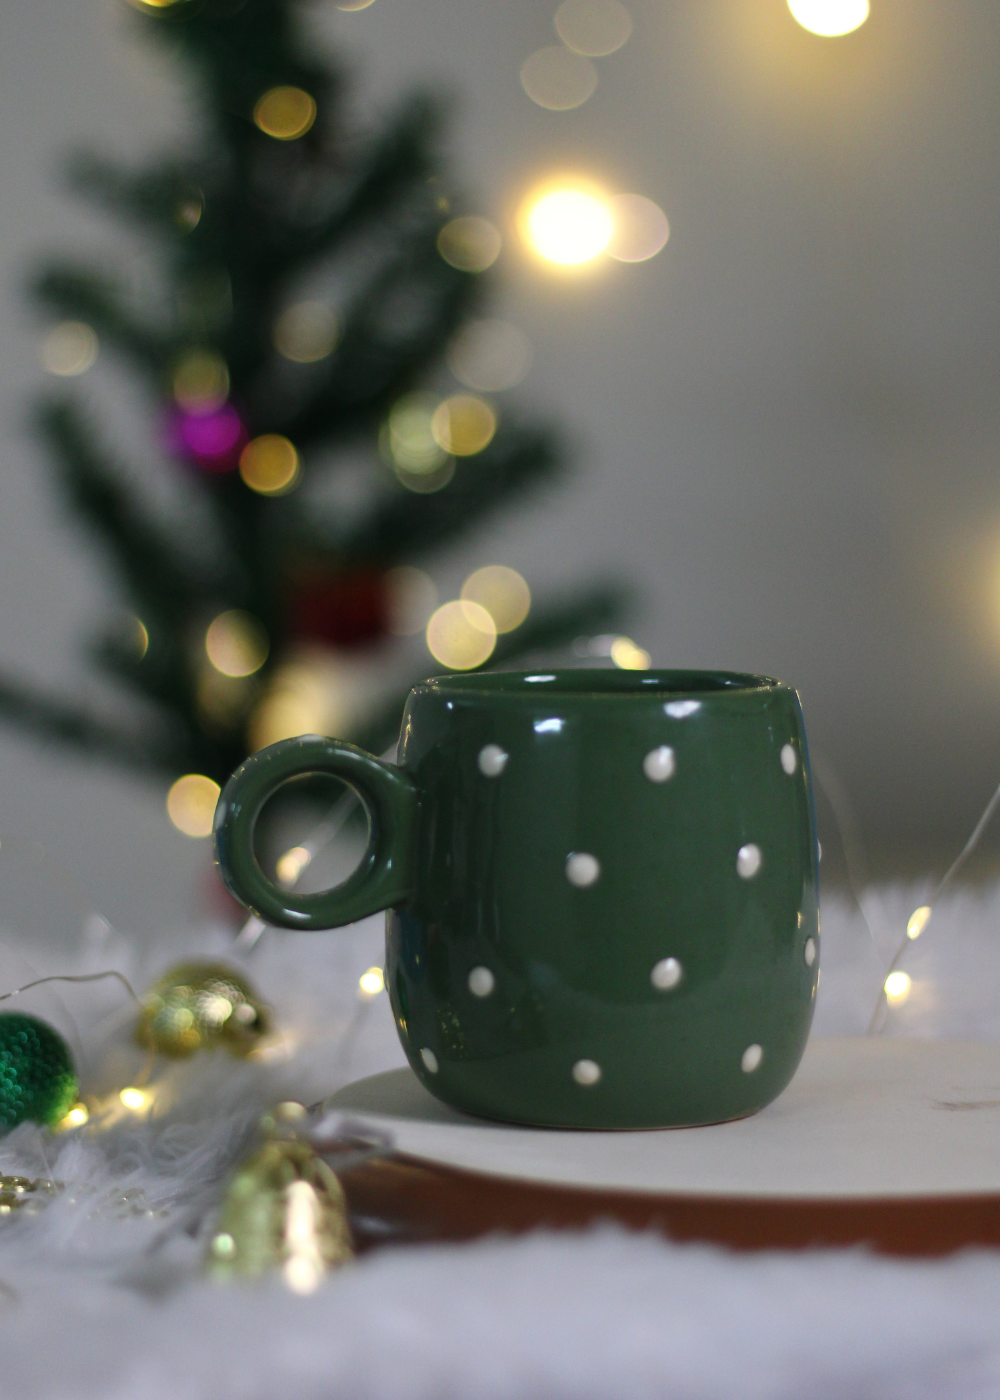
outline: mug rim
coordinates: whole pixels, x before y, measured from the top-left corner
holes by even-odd
[[[767,675],[731,671],[657,668],[642,671],[603,667],[573,667],[549,669],[460,672],[431,677],[411,687],[414,693],[455,692],[459,694],[531,698],[537,699],[556,694],[563,696],[622,697],[695,696],[720,698],[727,695],[788,689],[781,681]]]

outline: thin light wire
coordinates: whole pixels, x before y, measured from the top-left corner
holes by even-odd
[[[873,946],[877,950],[877,940],[859,891],[868,885],[868,862],[852,805],[846,790],[836,771],[825,755],[813,747],[810,752],[810,767],[815,781],[826,797],[841,844],[849,892],[859,912]]]
[[[976,848],[984,832],[1000,803],[1000,785],[998,785],[966,843],[930,896],[924,907],[931,911],[963,864]],[[904,932],[903,938],[885,974],[874,1011],[868,1027],[868,1034],[874,1034],[883,1008],[888,1012],[888,1004],[885,984],[889,977],[897,968],[911,942],[908,932]],[[923,928],[930,920],[929,912]]]
[[[108,970],[96,973],[79,975],[49,975],[35,979],[8,992],[0,994],[0,1001],[12,998],[23,992],[40,985],[53,982],[85,983],[113,977],[122,984],[137,1006],[141,1009],[143,1004],[127,979],[118,970]]]

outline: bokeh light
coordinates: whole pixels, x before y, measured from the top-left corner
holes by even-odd
[[[151,1097],[147,1092],[137,1087],[129,1086],[122,1089],[119,1094],[120,1100],[124,1107],[133,1112],[140,1112],[147,1107]]]
[[[788,0],[788,7],[795,20],[806,30],[822,37],[838,37],[854,31],[868,19],[870,11],[869,0]]]
[[[614,221],[608,201],[593,188],[585,185],[554,187],[530,199],[522,212],[521,221],[524,237],[537,254],[547,261],[566,267],[582,265],[593,261],[606,249],[614,234]]]
[[[384,990],[384,975],[381,968],[373,966],[366,970],[359,979],[359,991],[368,997],[376,996]]]
[[[645,261],[653,257],[662,250],[669,238],[669,223],[663,211],[654,201],[638,194],[622,194],[613,197],[609,202],[614,225],[614,230],[605,250],[609,256],[621,262],[634,263]]]
[[[201,192],[195,189],[179,201],[175,209],[174,221],[178,228],[186,233],[191,232],[198,226],[204,211],[204,201]]]
[[[395,467],[395,475],[399,483],[406,489],[417,494],[432,494],[445,488],[455,476],[456,460],[452,457],[446,457],[442,465],[432,472],[409,472],[399,467]]]
[[[177,830],[190,838],[203,838],[212,835],[213,821],[220,794],[220,786],[206,775],[191,773],[177,779],[171,787],[167,797],[167,809],[170,820]]]
[[[408,474],[419,476],[433,474],[443,466],[447,455],[432,431],[432,423],[438,404],[436,399],[426,394],[414,393],[401,398],[392,407],[380,433],[380,445],[388,464]]]
[[[240,454],[239,467],[241,478],[250,489],[262,495],[271,496],[285,494],[294,487],[298,480],[300,471],[299,456],[293,444],[285,437],[275,434],[264,434],[250,441]]]
[[[137,655],[140,660],[146,656],[149,645],[149,632],[142,620],[137,617],[133,619],[134,636]]]
[[[650,654],[631,639],[625,636],[620,636],[615,638],[610,647],[610,657],[615,666],[621,669],[636,670],[644,670],[649,669],[651,662]]]
[[[89,1119],[89,1110],[83,1102],[77,1102],[60,1121],[56,1127],[60,1130],[67,1130],[85,1125]]]
[[[254,107],[254,122],[261,131],[277,140],[288,141],[300,138],[310,130],[316,118],[317,110],[314,98],[303,89],[293,86],[279,86],[265,92]]]
[[[437,240],[437,248],[442,258],[453,267],[463,271],[476,273],[484,271],[494,263],[499,255],[502,244],[500,232],[487,220],[479,216],[461,216],[450,221],[441,228]]]
[[[199,718],[206,722],[209,729],[231,731],[245,715],[249,697],[246,678],[235,678],[224,675],[209,665],[202,668],[196,678],[195,699]]]
[[[312,363],[323,359],[331,354],[337,343],[339,329],[337,317],[329,306],[320,301],[303,301],[287,308],[275,323],[273,338],[276,349],[284,357],[297,363]]]
[[[496,625],[488,612],[476,603],[454,600],[441,606],[432,615],[426,628],[426,642],[431,655],[448,669],[460,671],[472,669],[485,663],[495,649],[497,637]]]
[[[431,420],[431,430],[434,440],[444,452],[458,457],[472,456],[484,450],[495,434],[497,426],[496,414],[484,400],[472,395],[462,394],[449,397],[437,406]]]
[[[220,409],[228,397],[230,382],[228,368],[224,359],[215,351],[200,349],[187,353],[175,366],[172,376],[172,389],[175,400],[186,413],[208,415]]]
[[[432,579],[422,570],[413,566],[401,565],[388,570],[385,579],[388,598],[389,630],[395,636],[411,636],[423,632],[437,602],[438,591]]]
[[[330,698],[320,670],[305,663],[299,664],[292,663],[282,666],[272,680],[267,692],[255,710],[249,728],[250,750],[256,751],[282,739],[309,733],[324,733],[330,722]]]
[[[206,631],[205,650],[209,660],[218,672],[230,678],[242,678],[256,673],[266,661],[269,650],[269,640],[265,627],[251,614],[240,609],[226,610],[214,619]]]
[[[485,319],[470,322],[457,333],[447,348],[447,363],[454,377],[468,387],[481,392],[496,392],[509,389],[523,380],[531,364],[532,350],[527,337],[515,326],[502,320]]]
[[[491,615],[498,633],[503,634],[515,630],[525,619],[530,611],[531,599],[529,587],[521,575],[509,567],[498,565],[492,565],[476,570],[466,580],[461,589],[461,599],[467,602],[476,603]]]
[[[907,937],[911,940],[916,940],[925,929],[932,915],[932,910],[930,906],[921,906],[912,913],[907,924]]]
[[[276,863],[276,871],[277,883],[286,888],[293,888],[303,871],[312,862],[312,855],[308,848],[301,846],[296,846],[283,853]]]
[[[615,52],[625,44],[632,32],[632,21],[628,10],[617,0],[563,0],[554,16],[555,29],[562,42],[575,53],[589,57],[603,57]]]
[[[93,365],[97,357],[99,345],[97,335],[88,324],[77,321],[65,321],[51,328],[43,339],[40,350],[40,362],[49,373],[62,377],[69,377],[82,374]]]
[[[336,8],[346,12],[353,12],[367,9],[375,0],[336,0]]]
[[[884,989],[887,1001],[892,1005],[899,1005],[906,1001],[910,994],[912,987],[911,979],[908,974],[897,969],[885,978]]]
[[[539,106],[552,111],[562,111],[576,108],[586,102],[596,89],[598,81],[597,69],[590,60],[559,45],[544,47],[530,55],[523,64],[520,71],[521,84],[528,97]]]

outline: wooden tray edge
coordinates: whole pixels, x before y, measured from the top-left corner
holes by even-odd
[[[967,1247],[1000,1246],[1000,1193],[925,1197],[803,1200],[644,1193],[559,1186],[500,1177],[432,1163],[397,1153],[340,1172],[359,1249],[364,1250],[383,1244],[465,1241],[496,1233],[521,1234],[535,1229],[576,1230],[608,1220],[632,1230],[653,1230],[675,1241],[712,1243],[741,1251],[862,1246],[896,1256],[942,1256]]]

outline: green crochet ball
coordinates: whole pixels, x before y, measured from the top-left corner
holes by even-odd
[[[32,1016],[18,1013],[0,1013],[0,1128],[11,1128],[25,1121],[51,1125],[62,1119],[77,1100],[78,1086],[69,1049],[62,1037],[48,1025]]]

